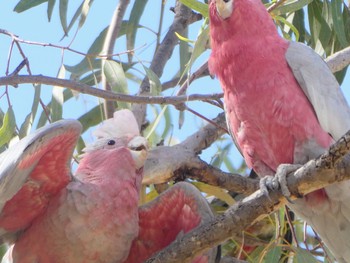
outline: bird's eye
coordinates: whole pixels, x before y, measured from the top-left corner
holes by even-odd
[[[227,3],[231,0],[222,0],[226,3]]]
[[[113,140],[109,140],[107,144],[110,145],[114,145],[116,142]]]

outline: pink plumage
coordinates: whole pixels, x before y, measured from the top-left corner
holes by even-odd
[[[81,131],[81,126],[78,121],[66,120],[57,122],[40,129],[0,155],[0,235],[2,242],[15,243],[7,252],[2,262],[11,262],[30,263],[34,262],[51,263],[103,262],[120,263],[125,262],[140,263],[169,244],[180,235],[214,217],[205,199],[196,188],[186,183],[180,183],[165,192],[151,202],[140,208],[138,206],[144,164],[147,154],[147,142],[139,133],[135,118],[129,110],[122,110],[115,113],[113,118],[105,121],[94,133],[98,139],[85,149],[74,177],[70,172],[70,164],[72,153]],[[197,258],[192,262],[208,263],[215,260],[216,248]]]
[[[254,169],[261,177],[274,174],[280,164],[289,163],[301,164],[316,157],[324,151],[350,127],[350,114],[348,106],[335,79],[323,61],[312,51],[301,44],[288,42],[279,36],[272,20],[260,0],[211,0],[210,5],[210,30],[212,53],[209,62],[210,71],[218,77],[224,93],[225,109],[229,128],[249,167]],[[350,261],[350,208],[347,204],[350,200],[350,196],[346,190],[350,184],[346,183],[334,185],[310,194],[291,207],[310,224],[315,228],[340,262]],[[336,192],[342,192],[342,197],[336,196]],[[329,211],[336,211],[332,216]],[[324,79],[323,83],[317,79]]]

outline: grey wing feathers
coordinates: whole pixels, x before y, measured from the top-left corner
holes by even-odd
[[[313,50],[304,44],[296,42],[290,42],[289,48],[287,49],[286,56],[286,60],[293,72],[296,79],[312,105],[322,128],[329,133],[336,141],[350,129],[350,110],[337,81],[327,65],[321,57]]]

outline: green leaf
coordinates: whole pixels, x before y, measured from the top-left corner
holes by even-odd
[[[101,80],[102,71],[100,70],[96,70],[92,72],[92,73],[85,76],[79,80],[79,82],[90,86],[94,86],[95,84],[100,82]]]
[[[164,112],[165,128],[164,126],[163,131],[160,137],[163,138],[165,138],[169,132],[172,126],[172,117],[170,112],[169,107],[166,107],[165,111]]]
[[[191,58],[190,45],[187,43],[183,41],[180,41],[179,45],[180,61],[180,74],[182,77],[180,80],[180,83],[183,83],[184,79],[183,77],[186,75],[187,72],[186,71],[187,67],[186,66],[188,62],[189,62]],[[184,34],[187,38],[188,34],[188,29],[187,27],[184,31]]]
[[[107,33],[108,27],[105,27],[96,38],[93,43],[90,47],[87,53],[91,55],[90,56],[83,59],[77,64],[73,66],[65,65],[67,71],[68,71],[77,75],[78,76],[85,74],[85,73],[94,69],[101,69],[101,59],[96,59],[96,55],[100,54],[102,50],[104,41]],[[123,21],[119,33],[119,37],[126,34],[127,21]],[[126,65],[128,64],[126,63],[122,65],[126,69],[127,69]],[[130,66],[127,67],[129,68]]]
[[[73,66],[71,66],[65,65],[67,71],[71,72],[79,76],[95,68],[100,68],[101,66],[101,60],[99,59],[95,59],[95,58],[91,56],[89,57],[85,57],[82,61],[77,64]],[[105,27],[96,38],[88,50],[88,54],[92,54],[96,55],[100,53],[101,52],[103,47],[103,43],[107,33],[108,27]]]
[[[78,28],[81,28],[85,22],[87,15],[90,9],[91,3],[92,5],[93,0],[84,0],[81,4],[77,9],[70,22],[67,28],[67,35],[75,23],[78,18],[80,18],[79,21]]]
[[[64,100],[63,91],[62,87],[54,86],[52,91],[51,110],[51,118],[52,122],[62,119],[62,108]],[[65,74],[65,70],[64,66],[61,66],[57,77],[60,79],[64,78]]]
[[[39,84],[35,84],[34,87],[35,91],[34,92],[34,97],[32,106],[31,111],[26,117],[24,122],[22,124],[19,131],[19,137],[20,139],[23,138],[28,135],[30,131],[37,112],[38,107],[40,99],[41,89],[41,85]]]
[[[98,124],[102,122],[104,114],[103,111],[103,107],[102,105],[98,105],[93,108],[78,118],[78,121],[82,124],[83,128],[82,133],[86,132],[89,128]],[[80,138],[78,141],[77,146],[77,151],[80,155],[82,153],[82,149],[84,149],[85,145],[84,141]]]
[[[294,25],[296,29],[299,33],[299,41],[304,43],[305,42],[310,38],[310,36],[308,32],[306,31],[305,26],[305,20],[304,9],[301,9],[295,12],[292,20],[292,24]]]
[[[143,67],[149,80],[150,87],[150,91],[151,95],[156,96],[160,94],[162,90],[161,82],[160,81],[158,77],[151,69],[146,67],[143,64]]]
[[[89,128],[94,126],[97,125],[103,121],[103,117],[104,115],[103,110],[103,106],[101,105],[97,105],[87,112],[78,118],[78,120],[83,126],[83,128],[82,133],[83,133],[89,129]]]
[[[44,126],[47,123],[48,117],[46,114],[47,113],[43,110],[40,115],[39,120],[37,124],[36,130],[37,129]],[[63,93],[64,99],[64,101],[67,101],[73,97],[73,94],[71,90],[69,89],[64,89]],[[48,109],[50,109],[52,104],[51,105],[51,101],[47,106]]]
[[[318,262],[315,258],[310,252],[299,247],[294,247],[296,248],[293,248],[295,252],[294,261],[296,263],[318,263]]]
[[[314,0],[293,0],[291,1],[286,1],[285,4],[279,6],[275,9],[273,10],[272,15],[276,15],[277,16],[288,13],[291,13],[301,9],[305,6],[311,3]]]
[[[49,1],[47,0],[22,0],[15,6],[14,11],[18,13],[22,12],[39,5],[43,3]]]
[[[299,39],[299,33],[297,29],[296,29],[294,25],[281,16],[277,16],[273,18],[277,21],[283,22],[282,23],[284,24],[284,28],[286,26],[294,33],[296,41],[300,40]],[[285,38],[288,38],[286,39],[291,40],[290,37],[290,35],[286,34],[286,31],[284,30],[282,30],[283,33]]]
[[[161,119],[162,119],[168,107],[166,104],[162,109],[160,113],[156,114],[156,116],[157,116],[155,120],[152,124],[150,129],[147,132],[146,139],[148,140],[153,136],[155,131],[159,124]]]
[[[86,18],[90,9],[91,4],[92,6],[93,0],[84,0],[84,2],[82,4],[81,13],[78,26],[80,28],[82,27],[86,20]]]
[[[8,110],[6,113],[2,122],[2,125],[0,129],[0,148],[4,145],[8,143],[12,138],[15,135],[16,123],[15,117],[12,106],[11,108],[10,106]]]
[[[343,2],[342,0],[332,0],[331,3],[331,11],[333,20],[333,24],[336,35],[342,47],[344,48],[348,46],[349,46],[349,44],[346,38],[344,25],[343,18],[342,14]],[[347,8],[346,6],[343,8]]]
[[[192,65],[196,60],[207,48],[209,40],[209,26],[207,26],[200,34],[197,39],[196,41],[193,49],[191,58],[188,66],[191,67]]]
[[[226,203],[230,206],[236,203],[236,202],[227,191],[223,190],[222,188],[210,185],[200,182],[190,182],[194,185],[202,192],[204,192],[210,195],[212,195],[218,198]]]
[[[60,0],[59,5],[59,13],[61,25],[65,35],[66,37],[68,33],[67,22],[67,16],[68,4],[68,0]]]
[[[48,20],[50,23],[51,19],[53,10],[56,0],[48,0],[48,5],[47,12]]]
[[[144,12],[144,9],[146,5],[148,0],[144,0],[140,1],[135,1],[130,14],[129,20],[127,26],[126,31],[127,49],[129,50],[133,50],[135,46],[135,41],[138,27],[139,23],[141,17]],[[128,59],[130,63],[132,60],[132,53],[128,53]]]
[[[271,262],[279,262],[280,259],[283,252],[282,247],[280,246],[275,246],[267,252],[264,258],[264,260],[266,263]]]
[[[106,60],[104,64],[104,74],[113,91],[119,93],[128,94],[128,87],[127,82],[124,71],[121,64],[116,62],[112,60]],[[128,103],[122,102],[118,102],[118,105],[122,108],[130,108],[130,104]]]
[[[209,16],[208,5],[203,3],[196,0],[180,0],[181,3],[194,10],[198,12],[203,15],[203,16],[207,18]]]
[[[319,0],[315,0],[308,6],[309,18],[310,28],[312,39],[312,46],[319,54],[324,55],[322,54],[328,45],[330,41],[332,34],[331,30],[329,26],[323,16],[322,13],[323,4]]]

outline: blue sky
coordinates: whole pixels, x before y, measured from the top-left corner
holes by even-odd
[[[52,21],[48,23],[46,12],[46,3],[19,14],[12,11],[17,1],[0,1],[0,28],[5,29],[17,35],[22,39],[39,42],[56,44],[64,46],[71,42],[76,27],[70,32],[69,37],[60,41],[63,35],[58,15],[58,4],[57,2],[52,17]],[[49,76],[56,76],[62,60],[65,65],[74,65],[80,61],[82,57],[73,53],[65,51],[63,57],[60,49],[22,44],[22,48],[29,60],[31,69],[33,74],[41,74]],[[78,33],[71,47],[80,51],[86,52],[101,30],[109,24],[116,5],[116,1],[107,0],[102,3],[95,1],[91,8],[85,24]],[[10,86],[10,97],[13,104],[18,125],[22,123],[26,114],[30,111],[33,89],[31,85],[22,85],[16,89]],[[147,29],[140,29],[136,41],[136,56],[148,66],[154,51],[157,37]],[[207,123],[186,112],[185,122],[182,128],[178,130],[178,112],[170,105],[174,122],[172,137],[181,141]],[[77,118],[93,106],[96,105],[97,99],[86,95],[79,95],[79,103],[73,100],[64,108],[63,117],[68,118]],[[140,24],[145,25],[156,32],[158,28],[160,1],[148,1],[144,15],[152,13],[152,19],[145,15],[141,18]],[[208,78],[204,80],[200,80],[191,85],[190,93],[203,93],[208,94],[221,91],[217,81]],[[7,60],[11,39],[5,35],[0,35],[0,74],[5,75]],[[172,58],[166,67],[161,82],[172,79],[179,67],[178,49],[176,49]],[[208,104],[201,102],[193,102],[190,107],[209,118],[215,117],[220,110]],[[169,10],[174,1],[166,1],[164,20],[161,39],[163,38],[172,22],[174,16],[173,12]],[[14,70],[22,60],[16,48],[11,58],[10,73]],[[228,144],[229,139],[223,143],[219,142],[209,151],[204,152],[204,158],[209,162],[220,144]],[[126,51],[125,37],[118,39],[115,48],[115,53]],[[43,97],[45,104],[51,99],[51,87],[43,86]],[[195,40],[202,22],[198,22],[190,30],[190,38]],[[194,70],[206,60],[211,53],[207,52],[193,66]],[[80,1],[73,6],[70,0],[68,19],[72,16]],[[239,165],[242,159],[235,149],[232,149],[236,165]],[[3,97],[0,101],[0,107],[3,111],[7,111],[7,102]],[[130,81],[129,86],[132,92],[136,92],[138,85]],[[133,1],[132,0],[125,16],[126,20],[129,16]],[[153,110],[149,109],[149,117],[154,119]],[[142,72],[132,71],[142,79]],[[26,70],[22,70],[21,74],[26,74]],[[88,134],[87,140],[93,139]],[[122,57],[126,61],[126,56]]]
[[[76,28],[71,31],[69,37],[60,41],[63,35],[58,15],[58,3],[56,3],[51,22],[48,23],[46,12],[46,3],[32,9],[19,14],[12,11],[17,1],[0,1],[0,28],[5,29],[17,35],[22,39],[40,42],[57,44],[64,46],[71,42]],[[33,74],[41,74],[49,76],[56,76],[62,61],[67,65],[73,65],[79,62],[83,57],[66,51],[63,57],[61,49],[21,44],[23,49],[30,62],[31,69]],[[117,1],[106,0],[102,1],[94,1],[85,25],[78,33],[71,47],[85,53],[101,30],[109,24]],[[22,123],[26,114],[30,111],[33,90],[31,85],[22,85],[17,89],[10,87],[10,97],[13,104],[18,124]],[[155,48],[156,36],[147,29],[140,29],[136,41],[136,56],[148,66]],[[178,113],[171,105],[174,126],[173,131],[173,137],[182,140],[202,126],[205,122],[195,117],[190,113],[186,113],[185,123],[181,130],[177,128]],[[64,118],[77,118],[97,103],[97,99],[90,96],[80,95],[79,102],[72,100],[64,110]],[[158,28],[160,1],[148,1],[144,15],[139,22],[157,32]],[[221,91],[217,80],[206,79],[193,82],[190,88],[190,93],[212,93]],[[5,75],[7,59],[11,38],[0,34],[0,75]],[[220,110],[208,104],[201,102],[196,102],[189,105],[201,114],[209,118],[215,117]],[[176,49],[170,62],[166,67],[161,81],[168,81],[175,75],[179,65],[178,56],[178,49]],[[176,1],[166,1],[165,13],[162,39],[171,23],[174,15],[169,9]],[[219,146],[225,145],[230,142],[227,140],[216,144],[203,154],[203,158],[209,162]],[[22,59],[15,47],[11,60],[10,73],[15,69]],[[126,51],[125,38],[119,38],[115,48],[115,53]],[[242,159],[233,146],[230,153],[235,165],[239,165]],[[190,38],[195,39],[201,24],[200,21],[190,28]],[[51,99],[51,87],[43,87],[43,98],[46,103]],[[70,1],[68,19],[72,16],[80,1]],[[194,70],[209,57],[208,51],[193,66]],[[349,101],[349,75],[343,85],[347,97]],[[7,102],[3,97],[0,101],[0,107],[3,111],[7,111]],[[129,81],[129,88],[135,93],[139,85]],[[125,19],[129,16],[133,0],[130,4]],[[142,79],[142,72],[132,71]],[[149,113],[150,118],[154,117],[150,108]],[[20,74],[26,74],[25,69]],[[88,134],[87,139],[90,139]]]

